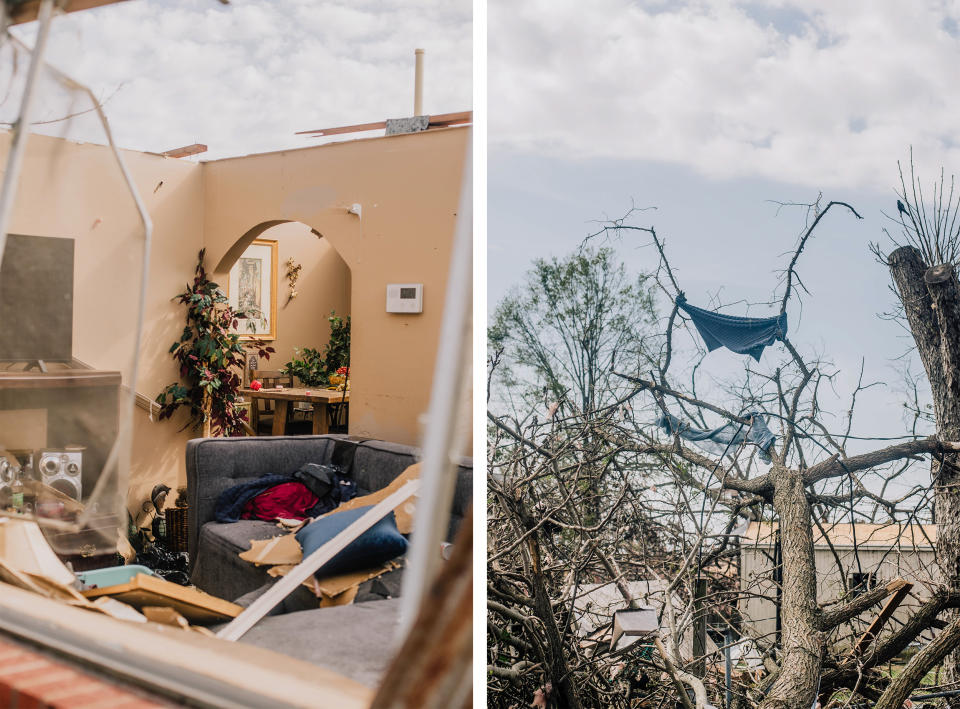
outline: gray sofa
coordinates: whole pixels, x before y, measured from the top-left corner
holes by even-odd
[[[215,506],[219,494],[230,487],[269,474],[293,473],[306,463],[336,464],[352,476],[362,494],[383,488],[420,457],[418,449],[394,443],[334,434],[332,435],[201,439],[189,440],[186,450],[187,491],[189,504],[188,524],[191,582],[202,590],[224,599],[233,600],[252,594],[275,580],[267,574],[266,567],[257,567],[239,558],[238,554],[249,548],[251,540],[271,538],[283,533],[273,522],[247,520],[226,524],[214,522]],[[464,458],[459,468],[447,540],[452,540],[472,498],[472,461]],[[395,596],[401,570],[388,575],[391,579],[368,582],[358,596],[358,601],[384,597],[369,591],[385,587]]]

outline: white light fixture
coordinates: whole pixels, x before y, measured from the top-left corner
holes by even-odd
[[[656,611],[651,607],[639,607],[641,608],[619,610],[614,612],[613,621],[613,634],[610,649],[614,651],[620,638],[625,635],[629,637],[650,637],[656,635],[659,629],[659,624]]]

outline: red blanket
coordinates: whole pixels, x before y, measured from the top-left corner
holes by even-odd
[[[271,521],[279,517],[290,519],[304,519],[310,516],[306,513],[317,504],[318,498],[303,484],[299,482],[289,482],[279,484],[252,498],[244,507],[240,519],[254,519]]]

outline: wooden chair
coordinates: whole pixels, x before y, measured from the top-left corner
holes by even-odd
[[[278,370],[265,370],[257,369],[250,372],[251,381],[255,379],[260,381],[264,388],[274,388],[280,386],[290,388],[294,386],[294,375],[282,373]],[[256,430],[258,435],[270,435],[272,430],[274,410],[272,400],[252,400],[251,406],[258,405]],[[291,428],[291,422],[287,422],[287,429]]]

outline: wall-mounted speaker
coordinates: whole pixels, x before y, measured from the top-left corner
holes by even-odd
[[[36,467],[36,471],[41,482],[77,500],[81,500],[82,486],[81,480],[82,464],[82,452],[75,451],[45,450],[39,452]]]

